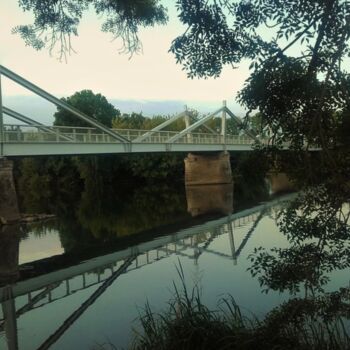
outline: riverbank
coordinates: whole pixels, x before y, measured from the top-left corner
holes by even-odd
[[[30,224],[30,223],[43,221],[55,218],[56,216],[57,215],[49,214],[20,214],[20,218],[18,220],[6,221],[4,218],[0,217],[0,227],[6,225],[25,224]]]

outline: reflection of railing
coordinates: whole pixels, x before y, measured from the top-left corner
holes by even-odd
[[[251,214],[228,223],[215,230],[207,232],[202,232],[155,248],[139,254],[134,249],[134,257],[132,262],[125,272],[130,272],[174,254],[197,260],[203,252],[230,259],[237,259],[239,254],[230,255],[222,253],[209,249],[209,244],[218,236],[233,230],[235,228],[241,227],[256,220],[260,216],[257,214]],[[75,293],[102,283],[112,275],[125,260],[119,260],[110,264],[99,267],[56,283],[51,284],[41,289],[27,293],[28,302],[16,312],[17,317],[30,310],[39,308],[45,305],[64,298]],[[194,248],[194,252],[192,255],[183,253],[190,248]],[[59,288],[62,293],[57,293]],[[0,322],[0,332],[2,329]]]

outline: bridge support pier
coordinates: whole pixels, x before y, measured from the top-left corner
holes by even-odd
[[[269,184],[269,189],[272,194],[283,192],[287,192],[295,190],[295,186],[294,185],[288,177],[286,173],[278,172],[274,171],[270,171],[267,175],[267,179]]]
[[[198,185],[221,184],[232,184],[232,175],[230,163],[230,156],[228,152],[223,152],[213,155],[201,155],[189,153],[185,160],[185,185]]]
[[[16,191],[14,182],[13,173],[13,162],[4,158],[0,158],[0,225],[12,222],[20,219],[20,215],[19,211]]]

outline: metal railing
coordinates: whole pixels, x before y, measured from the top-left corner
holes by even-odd
[[[33,125],[16,125],[4,124],[4,142],[7,143],[118,143],[118,140],[98,129],[85,127],[53,126]],[[245,135],[227,135],[224,137],[221,135],[206,133],[192,133],[176,139],[173,143],[184,144],[206,144],[251,145],[256,141]],[[138,143],[146,143],[163,144],[168,143],[170,139],[179,134],[178,132],[170,131],[161,131],[153,132],[146,138],[141,141],[137,141],[138,138],[148,132],[148,130],[120,129],[112,129],[133,143],[134,139]]]

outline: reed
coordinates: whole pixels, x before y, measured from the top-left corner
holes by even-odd
[[[166,309],[159,313],[153,312],[148,302],[140,315],[142,331],[136,334],[131,349],[136,350],[177,350],[181,349],[186,350],[232,349],[247,350],[295,350],[309,350],[350,349],[350,343],[348,330],[341,317],[334,317],[328,320],[323,319],[307,312],[307,309],[294,309],[294,314],[290,313],[290,301],[283,304],[268,314],[265,319],[259,320],[253,316],[244,316],[232,296],[219,300],[216,309],[212,310],[202,303],[199,289],[196,285],[190,292],[186,286],[184,274],[181,264],[177,269],[180,277],[180,287],[174,283],[174,297],[170,300]],[[300,299],[292,299],[292,305],[295,300],[299,301],[298,305],[304,305]]]

